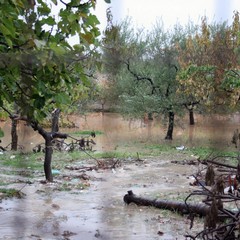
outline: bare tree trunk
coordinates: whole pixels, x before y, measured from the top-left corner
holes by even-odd
[[[59,130],[59,123],[60,109],[55,109],[52,113],[52,128],[51,126],[52,132],[58,132]]]
[[[12,137],[11,146],[11,150],[17,151],[18,144],[18,140],[17,129],[18,120],[14,119],[16,118],[10,117],[12,122],[11,127],[11,139]]]
[[[46,180],[52,182],[53,180],[53,178],[51,166],[53,150],[52,147],[52,138],[50,134],[49,135],[49,132],[45,138],[45,156],[44,165],[44,169]]]
[[[174,113],[171,111],[169,111],[168,116],[169,120],[168,121],[168,129],[167,134],[165,138],[167,140],[172,140],[173,138],[174,121]]]
[[[195,124],[194,115],[193,109],[189,109],[189,117],[190,125],[194,125]]]
[[[4,110],[4,111],[8,113],[9,117],[10,118],[12,123],[11,124],[11,150],[17,151],[18,141],[17,128],[18,120],[16,119],[16,115],[12,113],[6,108],[3,106],[0,107]],[[18,111],[18,109],[16,104],[14,106],[16,114]]]

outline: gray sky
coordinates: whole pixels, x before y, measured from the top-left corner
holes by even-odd
[[[113,15],[114,21],[119,22],[127,16],[131,16],[134,23],[137,27],[143,27],[146,29],[150,28],[155,24],[157,19],[162,19],[166,28],[170,27],[176,24],[177,22],[183,25],[187,24],[189,20],[190,20],[196,23],[200,23],[201,17],[206,15],[210,21],[223,21],[227,20],[231,22],[234,10],[240,11],[240,0],[146,0],[112,0],[111,7]],[[105,9],[110,6],[103,1],[105,0],[98,0],[97,5],[96,14],[101,22],[101,30],[105,29],[106,23],[106,18]]]

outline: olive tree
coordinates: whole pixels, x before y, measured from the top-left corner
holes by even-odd
[[[103,51],[106,65],[110,71],[112,79],[109,80],[114,81],[114,90],[117,94],[120,108],[123,112],[131,115],[143,117],[144,114],[152,115],[154,113],[167,116],[168,120],[168,129],[165,139],[172,139],[173,135],[174,119],[175,113],[180,111],[182,107],[181,100],[176,96],[177,86],[176,76],[178,69],[178,64],[176,60],[177,49],[175,43],[178,33],[177,28],[175,32],[165,31],[162,23],[158,22],[151,32],[145,33],[142,29],[135,31],[129,22],[126,21],[118,25],[113,25],[106,31]]]

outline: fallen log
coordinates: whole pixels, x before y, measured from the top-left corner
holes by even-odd
[[[152,206],[157,208],[171,210],[171,211],[175,211],[182,214],[187,214],[194,213],[200,216],[205,216],[209,213],[210,207],[204,204],[197,204],[189,203],[187,204],[183,202],[179,202],[175,201],[150,199],[140,197],[136,195],[131,191],[133,190],[129,190],[127,194],[125,195],[123,199],[126,204],[134,203],[138,205],[145,206]]]

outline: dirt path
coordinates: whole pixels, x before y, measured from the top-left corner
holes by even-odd
[[[105,240],[120,239],[130,240],[135,239],[141,240],[152,239],[185,239],[184,234],[198,231],[202,225],[200,220],[196,221],[193,230],[189,230],[190,223],[186,218],[168,211],[145,207],[138,207],[134,205],[125,206],[123,202],[123,197],[130,188],[134,193],[154,198],[173,199],[184,199],[193,188],[188,185],[192,180],[188,178],[197,170],[196,166],[174,164],[169,161],[171,160],[190,158],[183,154],[179,154],[173,158],[167,155],[152,159],[147,159],[143,161],[134,161],[130,159],[121,163],[123,164],[115,169],[104,169],[89,171],[85,172],[87,180],[83,180],[78,177],[83,173],[78,170],[73,170],[61,169],[60,174],[55,177],[56,183],[41,184],[40,180],[44,179],[43,175],[39,172],[35,179],[30,179],[31,184],[24,183],[22,177],[15,175],[15,182],[7,187],[14,187],[21,190],[27,195],[22,199],[3,200],[0,204],[0,230],[1,234],[0,239],[63,239],[80,240],[103,239]],[[13,180],[12,176],[4,175],[0,175],[1,179],[7,181]],[[77,162],[73,166],[86,166],[86,162]],[[18,184],[17,179],[22,179]]]

